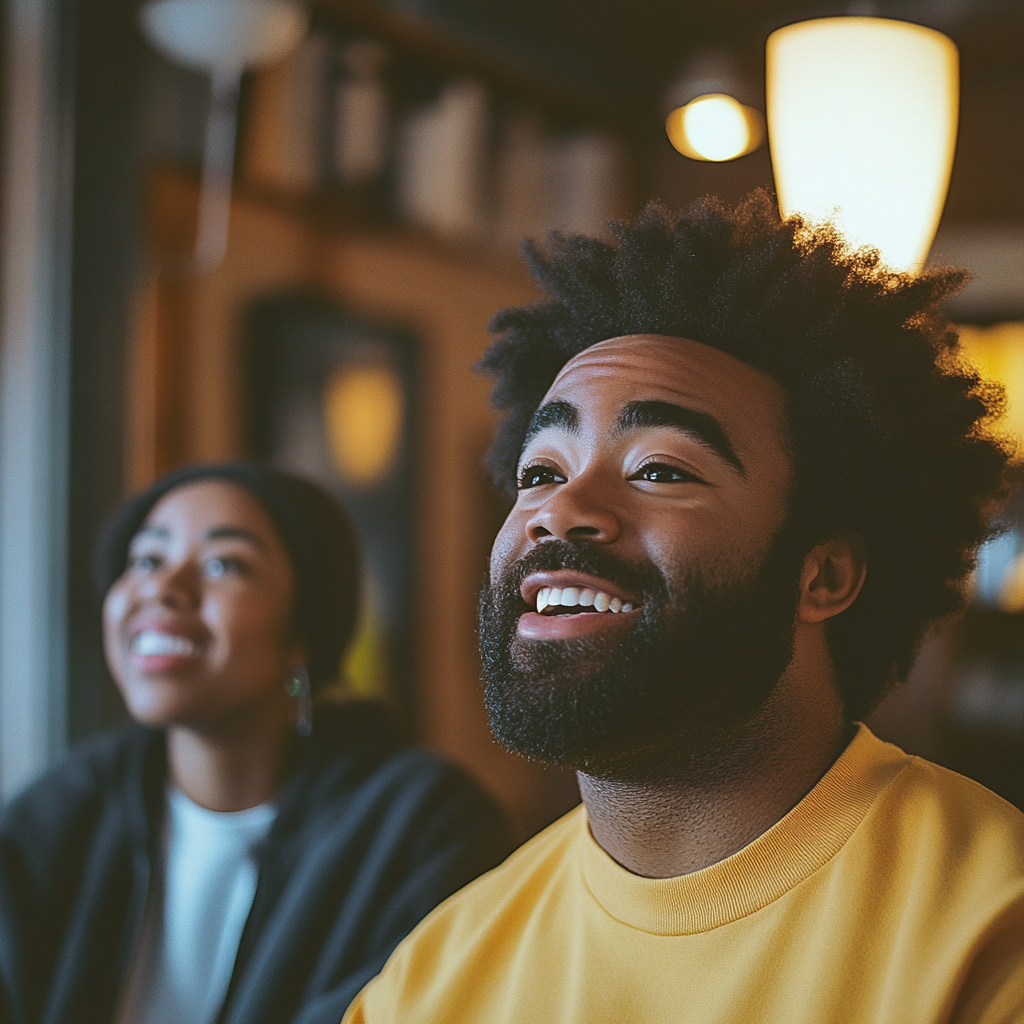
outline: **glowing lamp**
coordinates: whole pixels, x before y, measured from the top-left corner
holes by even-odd
[[[732,96],[722,93],[709,93],[698,96],[683,106],[671,111],[666,120],[666,131],[673,146],[682,154],[692,159],[716,162],[722,162],[738,158],[758,148],[763,140],[763,124],[760,114],[752,108],[745,106]]]
[[[960,325],[958,329],[962,351],[968,361],[987,379],[1001,384],[1005,390],[1006,403],[999,417],[989,425],[990,430],[1011,444],[1017,463],[1024,463],[1024,322],[1016,321],[983,327]]]
[[[799,22],[774,32],[766,42],[768,138],[782,215],[800,214],[812,222],[832,221],[852,244],[876,246],[886,264],[897,270],[916,271],[923,266],[939,223],[949,181],[957,130],[959,77],[957,47],[948,37],[931,29],[901,21],[864,17],[836,17]]]
[[[346,482],[361,488],[371,487],[383,479],[393,467],[399,453],[404,417],[404,400],[401,382],[394,370],[385,365],[369,365],[339,370],[328,381],[323,394],[323,411],[327,437],[335,467]]]

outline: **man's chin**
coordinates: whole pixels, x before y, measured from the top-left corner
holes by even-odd
[[[686,774],[687,764],[705,757],[707,744],[687,730],[660,728],[656,737],[646,728],[624,736],[620,721],[608,724],[614,726],[607,730],[595,729],[593,720],[587,728],[578,732],[558,721],[534,719],[528,716],[496,714],[493,706],[490,710],[491,727],[496,740],[507,750],[520,756],[556,767],[568,768],[596,778],[652,783]]]
[[[515,650],[518,656],[498,680],[492,673],[485,683],[485,701],[492,731],[498,742],[511,752],[552,765],[593,772],[630,761],[630,754],[648,748],[657,731],[660,750],[678,742],[678,730],[671,727],[663,714],[658,721],[649,721],[642,703],[634,700],[632,689],[620,674],[609,678],[607,653],[590,649],[571,651],[561,648],[554,654],[549,648],[539,651],[535,647]]]
[[[619,708],[596,715],[581,702],[581,710],[572,715],[523,694],[523,700],[495,700],[491,691],[487,701],[492,732],[499,743],[512,753],[556,767],[568,768],[598,779],[642,785],[688,784],[701,785],[722,782],[722,761],[731,761],[738,747],[746,747],[748,727],[755,722],[771,695],[752,705],[745,714],[717,714],[709,708],[686,714],[664,714],[651,718]]]
[[[769,697],[779,677],[772,672],[740,689],[709,672],[679,673],[677,655],[669,662],[627,657],[619,645],[587,639],[564,644],[516,639],[507,646],[508,658],[485,666],[485,700],[493,736],[509,751],[552,765],[571,768],[597,777],[650,783],[692,776],[752,717]]]
[[[611,637],[605,631],[556,640],[515,636],[508,646],[509,663],[519,679],[521,688],[532,691],[551,688],[563,690],[575,687],[577,681],[586,678],[600,678],[606,675],[614,655],[623,640],[621,634]]]

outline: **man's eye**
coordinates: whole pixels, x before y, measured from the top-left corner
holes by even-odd
[[[518,484],[520,490],[527,489],[542,485],[556,483],[566,483],[566,478],[551,467],[541,464],[526,466],[520,473]]]
[[[151,572],[157,569],[161,562],[160,557],[152,554],[139,554],[131,557],[129,561],[129,568],[135,571],[142,572]]]
[[[675,466],[660,462],[652,462],[644,465],[629,479],[634,480],[644,480],[657,483],[692,482],[700,480],[695,475]]]

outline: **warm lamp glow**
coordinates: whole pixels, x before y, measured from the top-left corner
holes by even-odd
[[[751,152],[760,145],[763,135],[760,116],[757,112],[739,103],[734,97],[720,93],[700,95],[685,105],[671,112],[666,120],[666,130],[673,145],[678,151],[692,159],[716,162],[728,161]]]
[[[991,426],[994,433],[1008,441],[1013,448],[1018,462],[1024,461],[1024,321],[997,324],[985,327],[959,326],[958,330],[963,354],[984,378],[1000,383],[1005,389],[1006,404],[1002,414]]]
[[[394,464],[400,443],[404,414],[404,404],[401,381],[389,366],[376,365],[340,370],[328,381],[323,397],[323,410],[329,445],[337,470],[345,481],[360,487],[371,486],[385,476]]]
[[[878,247],[886,264],[896,269],[914,271],[922,268],[939,223],[949,181],[956,138],[958,107],[958,51],[952,40],[937,31],[904,22],[878,18],[846,17],[810,20],[775,31],[767,41],[767,112],[769,141],[780,208],[785,217],[798,213],[813,221],[833,220],[853,244]]]

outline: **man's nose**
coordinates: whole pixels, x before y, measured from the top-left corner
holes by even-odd
[[[548,537],[569,541],[587,540],[597,543],[611,543],[619,537],[621,530],[620,519],[608,500],[609,488],[598,476],[585,473],[555,488],[549,498],[529,516],[525,528],[530,541],[537,543]]]

